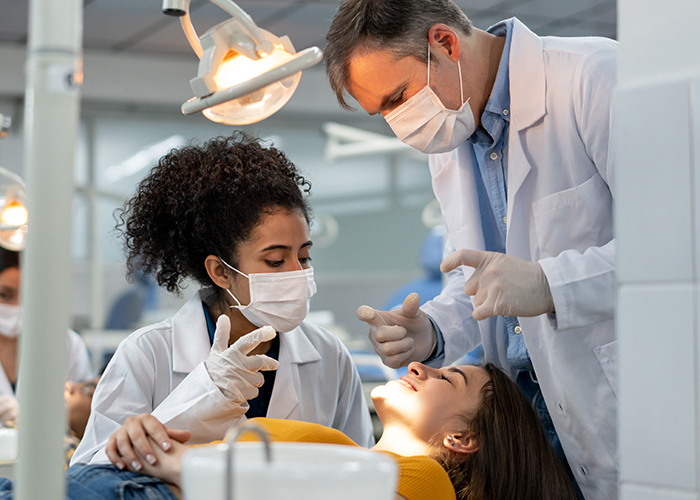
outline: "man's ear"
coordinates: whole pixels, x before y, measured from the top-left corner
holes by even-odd
[[[453,62],[457,62],[461,55],[461,41],[457,32],[452,28],[444,24],[435,24],[430,28],[428,38],[431,45],[431,52],[436,53],[439,51],[443,51]]]
[[[205,268],[210,278],[218,287],[226,289],[230,288],[232,284],[232,278],[231,276],[232,272],[226,268],[218,257],[214,255],[210,255],[205,258]]]
[[[446,436],[443,440],[443,445],[450,450],[456,453],[469,454],[477,452],[479,449],[479,444],[477,441],[475,433],[471,432],[469,432],[462,434],[454,434]]]

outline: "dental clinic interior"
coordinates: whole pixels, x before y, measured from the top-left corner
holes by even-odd
[[[0,479],[0,500],[109,498],[262,499],[483,499],[700,500],[700,37],[700,2],[685,0],[260,0],[0,0],[0,367]],[[410,6],[470,20],[471,29],[456,28],[450,18],[430,26],[427,55],[395,34],[422,21],[404,14]],[[292,442],[279,438],[288,421],[302,421]],[[389,25],[393,31],[360,30],[360,22]],[[522,401],[535,426],[532,431],[515,408]],[[513,386],[513,401],[496,403]],[[468,423],[453,429],[452,414]]]

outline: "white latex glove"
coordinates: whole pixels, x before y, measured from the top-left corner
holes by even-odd
[[[437,335],[430,321],[425,313],[419,309],[421,299],[417,293],[411,293],[404,301],[401,308],[390,311],[378,311],[366,305],[360,306],[356,312],[356,317],[370,325],[369,338],[384,364],[392,368],[396,368],[407,365],[410,361],[424,361],[430,354]]]
[[[16,398],[11,395],[0,395],[0,422],[16,422],[18,418],[19,414],[19,404]]]
[[[449,254],[441,263],[441,271],[446,273],[462,265],[473,267],[475,271],[464,285],[464,291],[473,298],[474,310],[472,314],[476,320],[481,320],[497,315],[531,317],[554,311],[554,304],[548,282],[540,263],[526,261],[520,258],[500,253],[466,249],[462,249]]]
[[[204,364],[213,382],[228,399],[247,408],[247,400],[254,399],[258,394],[258,388],[264,384],[264,378],[260,371],[277,370],[279,362],[265,355],[247,356],[250,352],[263,342],[271,340],[276,336],[275,330],[269,326],[262,327],[239,338],[234,344],[229,347],[228,343],[230,336],[230,320],[228,316],[222,314],[218,319],[213,343],[210,354]]]

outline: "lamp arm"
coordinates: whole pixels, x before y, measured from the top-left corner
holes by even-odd
[[[201,59],[203,54],[203,49],[202,45],[193,25],[189,12],[189,0],[187,0],[187,8],[184,15],[180,17],[181,26],[185,34],[187,39],[198,58]]]
[[[256,44],[256,52],[262,57],[271,53],[274,49],[272,43],[266,39],[259,28],[248,14],[235,3],[231,0],[209,0],[213,3],[221,8],[228,13],[234,18],[237,19],[250,35],[253,40]]]

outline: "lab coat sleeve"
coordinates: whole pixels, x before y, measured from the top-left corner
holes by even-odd
[[[223,438],[227,432],[245,418],[247,408],[233,402],[224,396],[220,390],[212,381],[206,369],[205,362],[201,362],[163,401],[152,413],[159,420],[168,427],[188,430],[192,434],[188,444],[200,444]]]
[[[339,430],[349,437],[356,443],[364,447],[369,448],[375,444],[372,424],[368,408],[363,394],[361,381],[356,367],[349,353],[343,344],[338,341],[339,347],[338,355],[339,384],[339,396],[335,416],[332,427]]]
[[[560,331],[594,324],[614,318],[615,292],[615,243],[613,239],[602,246],[589,248],[584,251],[566,250],[557,256],[539,260],[549,283],[556,311],[553,326]],[[610,45],[593,52],[581,60],[577,69],[579,86],[574,93],[574,106],[578,131],[588,154],[614,197],[612,185],[613,178],[611,125],[614,89],[616,81],[616,48]],[[611,210],[610,214],[610,225],[613,215]]]
[[[94,377],[91,366],[86,344],[80,336],[72,330],[68,330],[67,335],[68,355],[68,370],[66,380],[79,382],[90,379]]]
[[[421,309],[432,318],[439,327],[444,340],[445,356],[444,365],[448,365],[456,361],[477,346],[482,343],[481,333],[477,322],[472,316],[473,308],[472,298],[464,292],[464,286],[466,279],[463,268],[459,267],[449,273],[446,285],[440,295],[424,304]],[[445,246],[444,256],[454,251],[454,246],[448,241]]]

